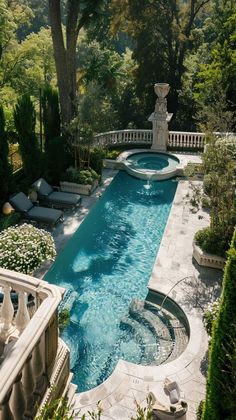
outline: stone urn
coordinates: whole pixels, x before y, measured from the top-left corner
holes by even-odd
[[[165,98],[169,92],[170,88],[169,84],[165,83],[156,83],[154,86],[154,90],[156,94],[159,98]]]
[[[167,101],[166,97],[169,92],[170,88],[169,83],[156,83],[154,86],[154,90],[157,96],[157,98],[154,111],[149,118],[149,121],[152,122],[153,140],[152,144],[151,149],[157,151],[167,151],[167,146],[169,134],[168,129],[168,123],[170,114],[168,114],[167,109]]]

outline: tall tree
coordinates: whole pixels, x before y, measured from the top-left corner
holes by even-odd
[[[199,121],[204,121],[204,123],[209,125],[210,121],[212,126],[208,127],[213,131],[234,131],[236,123],[236,56],[235,52],[236,48],[236,3],[231,0],[214,0],[212,10],[212,22],[206,22],[203,28],[204,39],[203,44],[200,48],[203,52],[202,60],[199,65],[194,95],[199,111]]]
[[[151,0],[112,0],[113,16],[113,31],[117,31],[121,29],[128,32],[135,42],[134,53],[134,57],[137,61],[139,65],[137,72],[137,84],[139,95],[146,104],[145,112],[150,112],[153,106],[153,98],[150,94],[153,90],[153,84],[156,82],[168,82],[171,86],[171,90],[168,98],[170,111],[175,113],[178,105],[178,96],[182,86],[182,77],[185,70],[184,63],[187,52],[192,48],[192,35],[198,18],[205,5],[209,4],[209,0],[190,0],[186,1],[180,0],[159,0],[155,1]]]
[[[61,0],[49,0],[49,13],[50,17],[53,43],[58,83],[62,122],[63,125],[68,124],[75,115],[76,111],[76,50],[77,40],[80,32],[83,27],[89,24],[91,20],[101,13],[106,0],[88,0],[84,1],[80,0],[67,0],[66,5],[66,27],[65,40],[63,34],[62,21],[61,4]]]
[[[0,105],[0,177],[1,181],[0,186],[0,201],[2,201],[6,200],[10,189],[11,180],[12,176],[12,169],[8,159],[9,151],[9,150],[5,129],[5,120],[3,108]]]
[[[59,111],[58,94],[57,90],[53,88],[49,85],[46,85],[43,91],[42,103],[43,109],[43,119],[45,139],[45,150],[47,150],[49,141],[54,138],[60,136],[60,116]]]
[[[236,233],[235,231],[232,242],[231,247],[228,253],[228,259],[225,267],[222,292],[219,313],[213,328],[212,340],[210,350],[209,364],[205,407],[203,411],[202,420],[231,420],[235,419],[236,407],[236,401],[235,397],[236,389],[236,310],[235,306],[236,294]]]
[[[35,132],[36,113],[29,95],[26,94],[19,98],[14,110],[14,117],[15,125],[18,135],[19,147],[22,158],[24,171],[29,181],[33,183],[40,174],[41,170],[41,155]]]

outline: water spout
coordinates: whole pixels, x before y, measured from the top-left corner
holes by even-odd
[[[150,190],[152,186],[151,183],[152,174],[146,174],[147,178],[147,184],[144,185],[144,187],[146,190]]]
[[[172,290],[180,283],[185,280],[190,279],[194,279],[194,277],[192,276],[187,276],[183,278],[182,278],[179,280],[173,285],[165,296],[161,303],[160,308],[158,312],[161,313],[163,309],[163,307]]]

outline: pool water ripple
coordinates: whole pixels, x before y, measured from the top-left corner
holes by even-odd
[[[178,183],[174,180],[153,182],[149,190],[145,189],[145,181],[131,177],[122,170],[114,179],[110,185],[57,258],[54,264],[45,277],[46,280],[71,290],[68,296],[71,318],[70,323],[63,332],[62,337],[68,345],[71,351],[71,367],[74,374],[74,382],[78,384],[79,391],[88,390],[101,383],[111,374],[120,358],[137,363],[145,363],[145,350],[140,340],[145,333],[122,327],[122,320],[129,318],[129,307],[133,299],[145,299],[147,292],[147,285],[162,237],[176,189]],[[147,342],[152,345],[151,338],[147,337]]]

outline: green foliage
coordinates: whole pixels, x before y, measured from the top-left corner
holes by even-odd
[[[68,166],[70,160],[70,156],[68,151],[67,144],[64,137],[58,137],[50,140],[47,147],[47,160],[46,164],[48,173],[45,176],[55,185],[57,185],[61,179],[61,176]]]
[[[153,418],[152,400],[151,398],[147,398],[147,403],[145,407],[141,407],[137,402],[135,399],[135,403],[137,408],[137,412],[134,418],[132,415],[131,420],[152,420]]]
[[[203,410],[204,404],[204,400],[201,400],[197,408],[196,419],[197,420],[201,420]]]
[[[13,226],[19,223],[21,217],[20,213],[15,212],[9,215],[1,215],[0,218],[0,231],[2,231],[8,228],[8,227]]]
[[[202,44],[200,48],[203,52],[200,61],[197,78],[195,82],[195,89],[194,96],[199,110],[198,119],[206,127],[212,131],[230,131],[235,123],[235,117],[236,73],[236,57],[235,52],[236,40],[235,33],[236,11],[236,4],[230,0],[217,0],[212,3],[211,20],[207,19],[205,22],[203,34],[204,36]]]
[[[70,311],[67,309],[65,308],[60,311],[59,310],[58,319],[58,325],[60,332],[69,324],[70,320]]]
[[[20,98],[19,98],[14,110],[14,116],[15,126],[18,133],[19,147],[22,158],[24,171],[27,178],[33,182],[34,180],[38,178],[41,172],[41,154],[35,133],[35,129],[36,115],[34,107],[29,95],[24,95]]]
[[[204,312],[203,317],[203,323],[206,329],[208,335],[211,336],[212,334],[213,324],[215,321],[218,315],[220,303],[220,301],[218,298],[216,301],[208,305],[208,306]]]
[[[103,174],[102,173],[103,164],[103,160],[105,157],[105,151],[100,147],[94,147],[90,152],[90,167],[99,175]]]
[[[94,170],[90,168],[86,170],[80,170],[73,167],[69,167],[66,171],[62,177],[64,181],[72,182],[80,184],[87,184],[91,185],[93,184],[95,180],[99,180],[101,178],[100,177]]]
[[[7,199],[8,193],[9,193],[12,181],[12,169],[8,159],[9,155],[9,150],[5,129],[5,120],[3,108],[0,105],[0,180],[1,178],[0,187],[0,201],[3,201]]]
[[[60,397],[62,398],[55,399],[44,405],[44,406],[37,416],[36,415],[35,420],[73,420],[74,416],[74,413],[69,406],[66,398]]]
[[[236,209],[235,186],[235,163],[232,158],[232,154],[225,142],[217,141],[212,137],[207,146],[206,151],[203,156],[203,162],[205,174],[204,181],[204,192],[208,194],[211,220],[209,227],[197,232],[195,238],[198,244],[204,251],[224,256],[229,247],[236,221]]]
[[[114,11],[113,18],[113,31],[124,30],[134,41],[134,48],[133,57],[138,63],[138,67],[135,73],[137,90],[144,115],[149,115],[153,110],[155,96],[153,90],[154,83],[159,82],[168,82],[171,86],[171,90],[168,96],[169,111],[176,113],[178,102],[178,96],[182,86],[182,77],[185,71],[184,60],[188,52],[192,49],[194,36],[193,32],[197,24],[201,26],[201,13],[205,2],[200,3],[199,1],[187,2],[180,2],[176,3],[171,0],[164,1],[136,0],[112,0],[112,6]]]
[[[119,150],[109,150],[106,152],[106,156],[104,156],[108,159],[114,159],[114,160],[120,155],[121,151]]]
[[[195,235],[195,240],[197,245],[204,251],[208,253],[215,254],[224,257],[225,253],[228,248],[228,237],[226,240],[224,236],[222,238],[221,233],[221,231],[216,229],[211,229],[211,227],[207,227],[198,231]]]
[[[96,420],[101,420],[102,409],[100,406],[100,402],[97,403],[97,411],[89,411],[85,414],[80,416],[80,412],[75,412],[72,407],[70,407],[66,398],[60,397],[61,398],[53,399],[43,407],[43,408],[35,418],[35,420],[72,420],[75,418],[79,420],[89,420],[87,419]]]
[[[22,225],[8,228],[0,233],[0,266],[14,271],[29,274],[39,267],[43,261],[54,259],[56,255],[55,245],[51,234],[43,230],[28,224],[24,224]]]
[[[58,94],[56,90],[47,84],[43,90],[42,100],[43,116],[44,131],[45,139],[45,150],[47,150],[49,141],[54,138],[60,136],[60,120],[59,107]]]
[[[236,309],[235,305],[236,297],[236,233],[234,233],[230,249],[228,253],[228,257],[224,272],[223,286],[219,311],[217,318],[213,326],[212,338],[210,350],[206,400],[202,416],[202,420],[217,420],[226,419],[230,420],[235,418],[236,408],[236,402],[235,398],[236,390]]]

